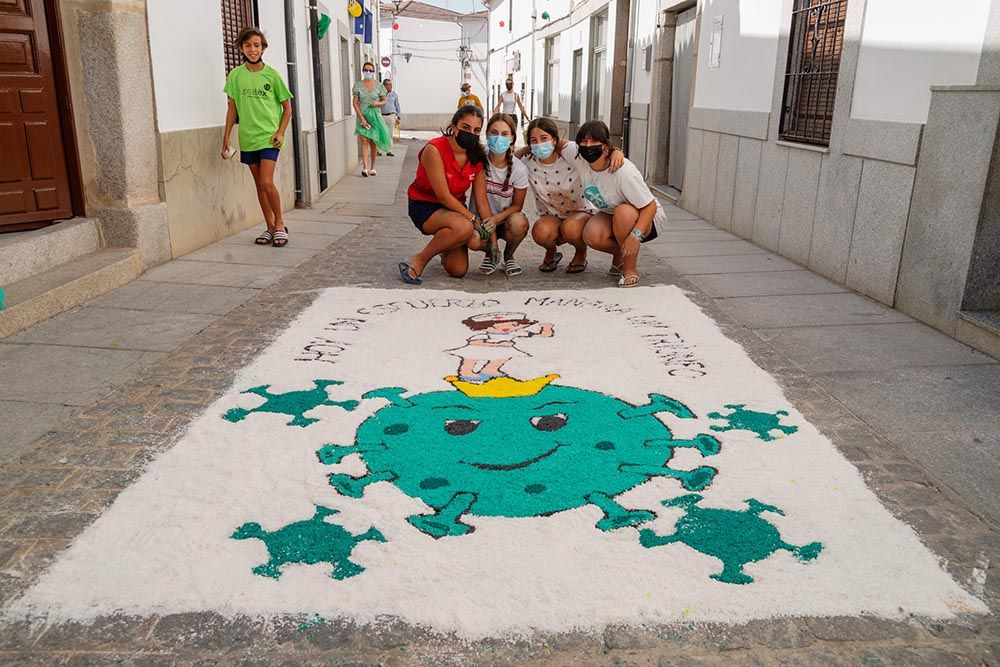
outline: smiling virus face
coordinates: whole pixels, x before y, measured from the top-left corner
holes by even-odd
[[[691,470],[676,470],[667,466],[676,447],[694,447],[707,457],[718,452],[719,442],[711,435],[700,435],[691,440],[675,440],[669,428],[654,415],[665,411],[686,419],[694,416],[685,406],[665,396],[653,394],[649,405],[636,406],[602,393],[551,384],[530,396],[470,396],[460,391],[438,391],[403,398],[401,389],[386,389],[366,394],[392,401],[358,427],[355,446],[326,446],[317,454],[323,463],[336,464],[349,454],[360,454],[370,472],[363,477],[330,474],[330,483],[345,496],[361,497],[366,484],[387,481],[433,508],[435,513],[410,518],[410,522],[434,537],[470,532],[473,528],[458,521],[462,515],[516,517],[542,516],[594,503],[606,514],[597,527],[607,530],[642,523],[654,517],[649,511],[624,509],[612,499],[655,476],[675,477],[689,491],[707,487],[716,471],[705,466]]]

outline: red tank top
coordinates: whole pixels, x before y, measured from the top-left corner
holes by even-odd
[[[458,201],[465,201],[465,197],[476,176],[484,167],[480,164],[473,164],[470,159],[462,168],[456,163],[454,153],[451,147],[447,135],[430,140],[420,152],[433,145],[442,157],[449,191]],[[430,183],[429,178],[423,165],[419,163],[416,178],[408,189],[408,198],[414,200],[432,202],[439,202]]]

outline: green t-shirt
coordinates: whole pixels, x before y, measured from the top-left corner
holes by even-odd
[[[227,95],[235,101],[239,118],[239,148],[244,151],[254,151],[272,147],[270,139],[280,126],[283,102],[293,97],[278,72],[266,64],[261,71],[251,73],[244,64],[233,69],[228,76],[224,90]]]

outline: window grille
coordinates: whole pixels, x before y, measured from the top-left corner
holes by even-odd
[[[254,0],[221,0],[222,33],[225,63],[227,75],[234,68],[240,65],[243,61],[241,50],[234,43],[242,29],[255,25]]]
[[[780,135],[781,139],[824,146],[829,146],[847,8],[847,0],[795,0],[792,15],[788,63],[785,79]]]

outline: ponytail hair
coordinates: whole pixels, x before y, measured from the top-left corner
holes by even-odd
[[[474,105],[469,104],[461,107],[454,114],[448,127],[441,133],[446,136],[453,136],[458,123],[464,118],[468,116],[474,116],[480,119],[484,119],[484,114],[480,108]],[[478,142],[474,149],[466,151],[472,164],[487,165],[487,157],[481,145]]]
[[[513,155],[514,146],[516,143],[517,133],[517,129],[515,121],[510,115],[502,113],[497,113],[491,116],[486,126],[486,130],[495,123],[501,121],[508,125],[512,133],[511,143],[506,154],[507,162],[507,169],[503,186],[504,192],[508,189],[512,172],[514,156]]]

